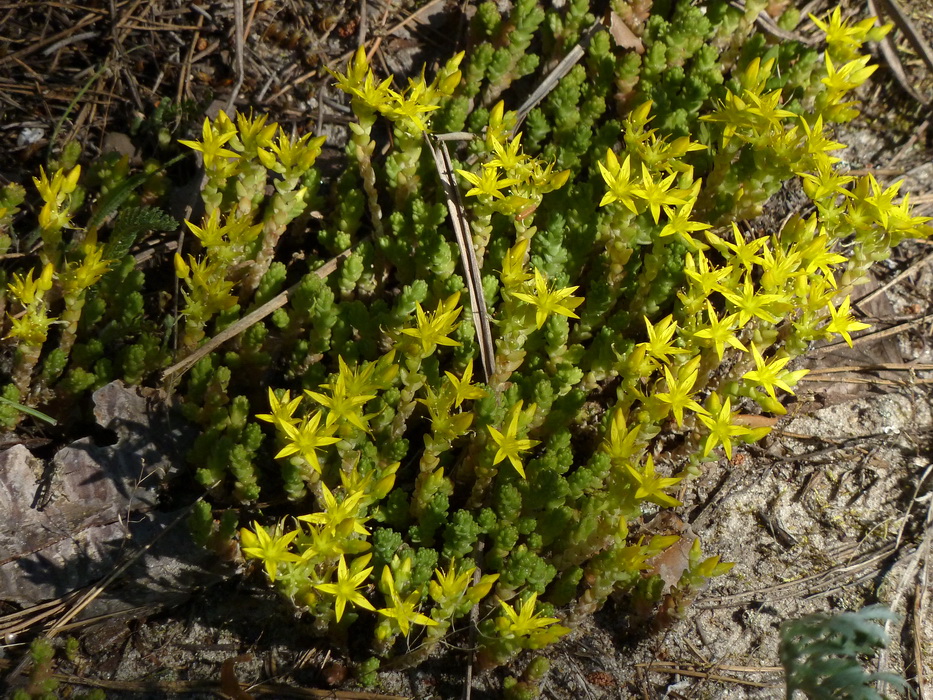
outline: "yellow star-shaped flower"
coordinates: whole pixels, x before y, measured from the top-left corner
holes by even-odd
[[[336,583],[316,584],[316,588],[335,597],[335,613],[336,621],[340,621],[344,612],[347,602],[371,611],[375,611],[375,607],[366,599],[358,589],[363,585],[371,572],[373,567],[362,568],[370,561],[371,555],[363,555],[356,558],[353,563],[352,568],[348,568],[344,556],[341,555],[338,565]]]
[[[189,140],[179,140],[180,143],[202,153],[205,167],[210,169],[217,157],[230,158],[240,158],[238,153],[222,147],[237,135],[236,129],[222,131],[214,129],[209,119],[205,118],[202,128],[202,138],[201,142]]]
[[[521,476],[525,479],[525,472],[520,457],[520,453],[528,450],[537,445],[539,441],[518,437],[518,422],[523,403],[520,399],[511,409],[506,419],[508,426],[504,433],[491,426],[486,426],[499,448],[494,458],[493,465],[497,464],[508,457],[512,465]],[[533,403],[530,408],[534,409],[535,405]]]
[[[870,328],[869,324],[855,320],[850,311],[850,297],[846,296],[844,300],[836,310],[830,301],[829,308],[832,319],[825,329],[828,333],[836,333],[842,336],[848,345],[852,348],[852,341],[849,333]]]
[[[573,310],[584,302],[583,298],[570,296],[579,288],[575,286],[559,289],[549,289],[546,277],[535,267],[535,295],[518,292],[513,293],[515,297],[537,307],[536,316],[536,326],[540,329],[551,313],[555,313],[572,318],[580,318]]]

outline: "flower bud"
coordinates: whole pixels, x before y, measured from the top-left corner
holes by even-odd
[[[190,274],[190,268],[183,258],[180,253],[176,252],[174,259],[175,271],[178,278],[185,280],[189,278]]]

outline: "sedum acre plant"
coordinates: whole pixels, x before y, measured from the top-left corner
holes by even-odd
[[[656,528],[653,515],[680,507],[687,483],[710,462],[766,435],[752,413],[779,414],[805,372],[792,364],[814,341],[850,336],[868,326],[852,316],[848,293],[901,240],[931,233],[898,187],[842,171],[831,127],[858,114],[852,93],[872,75],[861,46],[887,30],[832,15],[813,19],[827,39],[820,52],[787,42],[774,46],[751,29],[763,2],[748,2],[744,12],[716,0],[701,9],[682,1],[614,3],[614,10],[640,32],[643,54],[614,47],[607,31],[591,35],[583,58],[538,105],[519,114],[511,106],[510,84],[561,57],[594,21],[582,0],[546,14],[534,0],[517,0],[504,18],[492,2],[480,5],[473,20],[471,50],[401,85],[390,76],[376,76],[362,48],[334,79],[353,109],[345,171],[329,183],[313,168],[324,138],[288,135],[264,116],[222,114],[203,123],[200,138],[180,142],[201,155],[204,217],[184,223],[195,243],[173,254],[181,295],[177,320],[141,296],[146,275],[126,252],[138,231],[172,227],[150,202],[113,224],[107,244],[96,242],[104,211],[157,182],[157,169],[138,179],[101,166],[85,186],[76,166],[39,177],[41,246],[37,264],[5,282],[15,359],[4,397],[35,406],[53,395],[76,398],[115,376],[139,383],[284,292],[288,300],[221,347],[200,358],[183,378],[170,371],[184,416],[202,429],[188,456],[211,499],[196,506],[191,525],[198,540],[223,550],[235,536],[241,554],[322,634],[370,659],[361,668],[416,664],[455,631],[473,627],[481,667],[504,664],[519,652],[553,644],[615,593],[636,616],[677,616],[708,580],[731,568],[693,540],[678,580],[660,578],[655,560],[688,536]],[[759,218],[780,188],[796,190],[809,203],[776,227]],[[438,172],[432,153],[448,148],[436,135],[464,131],[449,173]],[[476,269],[464,270],[451,216],[466,222]],[[10,189],[0,216],[4,236],[19,193]],[[82,206],[83,186],[101,191],[88,216]],[[780,21],[791,28],[798,18],[789,10]]]

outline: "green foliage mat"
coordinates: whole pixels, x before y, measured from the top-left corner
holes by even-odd
[[[315,167],[324,137],[288,135],[265,116],[239,114],[204,120],[199,138],[181,140],[203,163],[203,218],[185,222],[188,239],[171,264],[143,265],[129,254],[137,237],[177,225],[161,208],[170,186],[163,166],[132,173],[125,158],[103,158],[82,171],[74,146],[34,182],[42,203],[35,219],[19,214],[26,190],[13,184],[0,193],[1,245],[32,252],[3,282],[11,343],[0,420],[13,427],[24,419],[24,406],[61,419],[86,405],[88,392],[118,377],[131,384],[157,383],[164,368],[187,358],[164,374],[182,415],[201,430],[188,456],[191,475],[206,492],[190,520],[197,541],[243,558],[299,611],[301,623],[352,651],[362,677],[379,667],[415,665],[457,630],[471,629],[481,669],[553,643],[617,593],[636,619],[676,618],[706,582],[731,568],[685,533],[657,532],[649,524],[655,514],[682,507],[676,491],[705,467],[768,433],[757,414],[784,414],[783,399],[806,372],[791,367],[813,342],[866,329],[852,314],[848,293],[899,241],[931,232],[898,189],[841,171],[830,127],[859,113],[852,94],[874,72],[861,46],[885,35],[871,20],[813,19],[826,37],[819,49],[756,34],[753,22],[766,3],[751,0],[741,12],[726,2],[614,2],[610,15],[630,28],[633,46],[619,47],[580,0],[546,13],[535,0],[517,0],[506,17],[484,2],[471,20],[469,50],[406,82],[375,75],[362,48],[334,78],[353,112],[343,173],[326,181]],[[757,217],[781,188],[803,194],[808,205],[767,230]],[[535,77],[557,70],[562,77],[536,104],[510,109]],[[675,547],[687,553],[676,572],[657,565]],[[788,9],[777,22],[791,32],[801,19]],[[517,692],[530,692],[542,673],[531,673]],[[209,339],[226,331],[232,337],[217,347]],[[574,49],[580,60],[560,63]]]

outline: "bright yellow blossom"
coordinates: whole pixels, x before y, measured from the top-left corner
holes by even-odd
[[[721,444],[728,460],[732,458],[732,438],[748,434],[750,429],[735,422],[737,413],[731,411],[731,399],[727,396],[723,402],[715,392],[709,397],[709,415],[700,414],[698,419],[710,430],[709,434],[704,442],[703,454],[704,458],[717,444]]]
[[[764,236],[746,242],[745,238],[736,223],[731,222],[735,242],[730,242],[711,232],[706,233],[707,238],[715,248],[729,257],[731,263],[737,262],[749,271],[755,264],[759,265],[763,264],[763,259],[758,253],[767,240]]]
[[[459,324],[456,320],[463,308],[458,306],[460,293],[456,292],[439,303],[437,309],[431,314],[426,314],[420,303],[416,305],[417,323],[417,328],[403,328],[400,333],[413,337],[419,342],[423,357],[431,355],[435,350],[437,345],[454,346],[460,346],[459,342],[447,337],[456,330]]]
[[[853,317],[850,310],[850,297],[847,295],[837,310],[830,301],[828,305],[831,317],[831,321],[824,329],[829,333],[835,333],[841,335],[849,346],[852,347],[852,341],[850,336],[850,332],[854,332],[870,328],[870,324],[862,322],[856,321]]]
[[[40,165],[40,178],[32,178],[35,185],[44,202],[56,205],[62,204],[66,196],[75,191],[81,171],[80,165],[76,166],[66,175],[63,169],[58,169],[50,180]]]
[[[365,432],[369,430],[367,421],[371,416],[362,414],[362,409],[365,404],[376,396],[375,394],[352,394],[350,390],[353,384],[357,384],[355,373],[348,368],[341,355],[338,359],[339,363],[339,372],[336,380],[321,387],[329,390],[329,395],[324,393],[305,390],[306,394],[321,405],[329,409],[326,421],[327,426],[337,423],[347,423]]]
[[[738,309],[739,325],[744,326],[753,318],[758,318],[768,323],[778,323],[778,318],[769,310],[777,305],[783,305],[787,303],[784,296],[777,294],[760,294],[747,273],[740,293],[722,287],[720,291],[725,298]]]
[[[859,57],[843,65],[837,69],[833,63],[828,51],[825,55],[825,61],[827,76],[821,80],[832,92],[844,94],[862,85],[877,69],[877,65],[867,65],[871,58],[867,55]]]
[[[65,271],[61,274],[60,279],[66,295],[80,292],[89,288],[98,282],[110,267],[112,261],[102,259],[104,249],[103,245],[85,245],[84,250],[84,259],[80,262],[71,262],[66,265]]]
[[[492,149],[496,156],[495,158],[489,161],[486,165],[492,167],[500,167],[508,173],[513,172],[525,164],[529,157],[521,152],[521,142],[522,134],[518,133],[505,147],[501,144],[494,134],[489,134],[489,141]]]
[[[289,390],[285,390],[280,401],[271,387],[268,387],[268,394],[271,413],[267,414],[257,414],[256,418],[273,424],[280,429],[282,425],[289,424],[294,425],[302,421],[298,419],[292,417],[302,399],[301,395],[291,399]]]
[[[466,196],[484,196],[502,200],[505,196],[500,190],[519,183],[517,179],[507,177],[499,179],[499,167],[487,165],[483,167],[481,176],[459,168],[456,172],[474,186],[466,192]]]
[[[559,622],[559,618],[549,617],[542,617],[535,610],[537,598],[537,593],[532,593],[521,604],[518,612],[506,602],[499,600],[500,604],[505,614],[496,620],[496,626],[502,636],[506,638],[513,637],[526,637],[531,636],[535,633]],[[569,632],[568,628],[558,625],[552,630],[560,636]]]
[[[429,582],[429,592],[433,600],[442,608],[453,608],[465,600],[470,605],[475,605],[490,592],[492,585],[499,579],[499,574],[487,574],[482,576],[476,585],[470,586],[476,567],[468,567],[458,572],[456,562],[453,558],[446,573],[440,569],[435,569],[435,579]]]
[[[626,469],[638,486],[635,495],[636,499],[649,501],[663,507],[676,507],[682,505],[681,502],[665,493],[664,490],[679,483],[683,478],[671,477],[661,477],[656,474],[654,462],[652,456],[648,454],[643,470],[637,469],[630,464],[626,464]]]
[[[348,569],[345,558],[341,555],[338,562],[337,579],[335,583],[319,584],[314,585],[317,589],[335,597],[335,613],[336,621],[340,621],[348,603],[358,606],[371,611],[375,611],[375,607],[366,599],[358,589],[363,585],[371,572],[373,567],[364,568],[372,556],[362,555],[355,558],[351,567]]]
[[[784,367],[789,363],[791,357],[776,357],[766,362],[756,346],[752,344],[752,353],[756,365],[756,369],[745,373],[742,378],[750,381],[764,389],[773,401],[776,401],[775,387],[782,389],[790,394],[794,393],[792,387],[804,376],[809,373],[809,370],[785,371]]]
[[[526,281],[532,278],[531,274],[525,271],[524,265],[530,239],[526,238],[517,242],[516,245],[509,249],[503,259],[500,278],[506,290],[511,290],[517,287]]]
[[[676,379],[668,366],[663,367],[667,388],[667,392],[657,392],[652,395],[651,399],[656,402],[668,405],[670,410],[673,414],[678,426],[683,426],[683,409],[689,409],[697,413],[707,413],[705,409],[692,398],[693,387],[698,377],[697,365],[701,356],[697,356],[685,365],[679,368]]]
[[[826,20],[821,20],[812,14],[808,15],[811,21],[821,30],[825,33],[827,43],[831,52],[835,55],[845,58],[853,55],[858,51],[874,27],[875,23],[875,17],[869,17],[854,24],[850,25],[847,19],[842,18],[840,5],[836,7]],[[885,33],[890,29],[890,24],[880,29]]]
[[[317,456],[317,450],[325,446],[339,442],[340,438],[332,437],[337,428],[336,424],[320,426],[321,414],[318,410],[304,418],[299,424],[283,423],[280,427],[285,433],[289,443],[276,454],[276,458],[286,457],[298,453],[316,472],[321,473],[321,466]]]
[[[643,444],[639,439],[641,432],[642,426],[639,422],[631,429],[627,428],[624,409],[618,408],[613,415],[608,436],[603,443],[602,448],[616,463],[621,463],[631,459]]]
[[[659,237],[665,237],[673,235],[679,235],[682,241],[695,250],[701,250],[707,248],[705,244],[694,239],[690,233],[711,229],[711,225],[691,220],[691,213],[696,201],[695,197],[686,201],[682,206],[675,210],[665,205],[664,210],[668,221],[659,233]]]
[[[381,581],[383,589],[387,591],[391,603],[391,607],[377,610],[377,612],[395,621],[403,635],[408,635],[412,624],[418,624],[424,626],[436,626],[438,622],[415,610],[421,598],[419,591],[413,591],[403,600],[399,594],[390,568],[387,564],[383,569]]]
[[[10,293],[24,306],[32,305],[43,298],[45,293],[51,289],[54,272],[54,266],[48,262],[37,279],[33,279],[34,270],[30,269],[25,277],[18,273],[13,273],[13,281],[7,285]]]
[[[280,534],[281,525],[277,526],[271,535],[258,522],[253,521],[253,531],[244,527],[240,531],[241,550],[248,558],[257,558],[262,560],[270,580],[275,582],[278,563],[295,562],[301,560],[298,555],[289,551],[289,544],[299,533],[298,529],[284,534]]]
[[[274,122],[267,124],[268,115],[248,116],[238,112],[236,116],[237,136],[230,141],[234,149],[243,151],[246,156],[250,157],[255,153],[264,167],[271,168],[274,161],[268,149],[278,128],[278,124]]]
[[[336,496],[325,484],[320,483],[321,495],[324,502],[324,511],[316,513],[298,516],[298,520],[321,526],[333,533],[349,534],[351,532],[365,536],[369,536],[369,531],[362,525],[366,518],[357,517],[364,496],[363,492],[359,491],[346,495],[339,504]]]
[[[63,169],[58,169],[49,180],[44,170],[40,165],[40,177],[32,179],[45,204],[40,211],[38,218],[40,227],[48,232],[58,230],[70,226],[69,203],[69,197],[76,189],[81,170],[80,166],[76,166],[66,175]]]
[[[21,340],[24,344],[35,347],[41,346],[47,338],[50,325],[58,319],[48,316],[48,311],[43,304],[35,308],[30,309],[20,317],[9,317],[10,329],[6,337]]]
[[[494,465],[508,458],[512,465],[521,476],[525,479],[525,474],[519,453],[529,450],[540,442],[539,441],[518,437],[518,423],[523,403],[520,399],[512,407],[506,419],[507,426],[504,433],[491,426],[487,426],[488,431],[498,446],[498,450],[493,461]],[[529,408],[530,412],[534,410],[535,405],[533,403]]]
[[[600,161],[596,163],[609,190],[601,200],[599,206],[604,206],[610,203],[618,201],[633,213],[637,215],[638,211],[633,198],[637,195],[638,183],[631,180],[631,169],[630,156],[626,156],[625,160],[620,164],[616,155],[612,150],[608,148],[606,156],[606,164]]]
[[[695,333],[695,337],[701,338],[710,341],[716,350],[718,358],[722,361],[725,344],[734,348],[747,352],[746,348],[738,339],[735,334],[737,324],[738,314],[736,313],[719,318],[711,302],[707,299],[706,303],[707,307],[708,325]]]
[[[642,163],[642,179],[640,184],[631,191],[633,195],[645,201],[655,222],[658,223],[662,206],[684,205],[686,201],[681,195],[679,191],[670,189],[677,173],[673,173],[661,180],[655,182],[646,164]]]
[[[684,271],[689,278],[699,285],[700,292],[703,297],[707,297],[720,286],[722,282],[734,272],[732,265],[727,265],[721,268],[710,266],[708,259],[702,250],[697,253],[696,258],[690,252],[685,255]]]
[[[473,369],[473,359],[471,358],[464,369],[462,376],[459,378],[449,371],[445,373],[454,390],[454,406],[459,407],[466,400],[484,398],[488,393],[482,388],[471,384]]]
[[[673,345],[676,341],[674,337],[677,329],[677,324],[670,314],[653,325],[646,315],[644,318],[649,341],[637,344],[637,347],[643,347],[647,353],[654,360],[655,364],[668,361],[668,356],[687,353],[689,350]]]
[[[214,161],[219,158],[239,159],[240,155],[233,151],[222,147],[236,136],[236,130],[221,130],[213,126],[208,118],[205,118],[202,127],[202,141],[184,140],[179,140],[180,143],[189,147],[194,150],[202,153],[205,168],[209,169],[214,165]]]
[[[575,286],[559,289],[549,289],[546,277],[535,267],[535,294],[512,292],[515,297],[536,307],[536,325],[540,329],[550,314],[554,313],[573,318],[580,318],[573,310],[582,303],[585,299],[571,296],[579,287]]]

